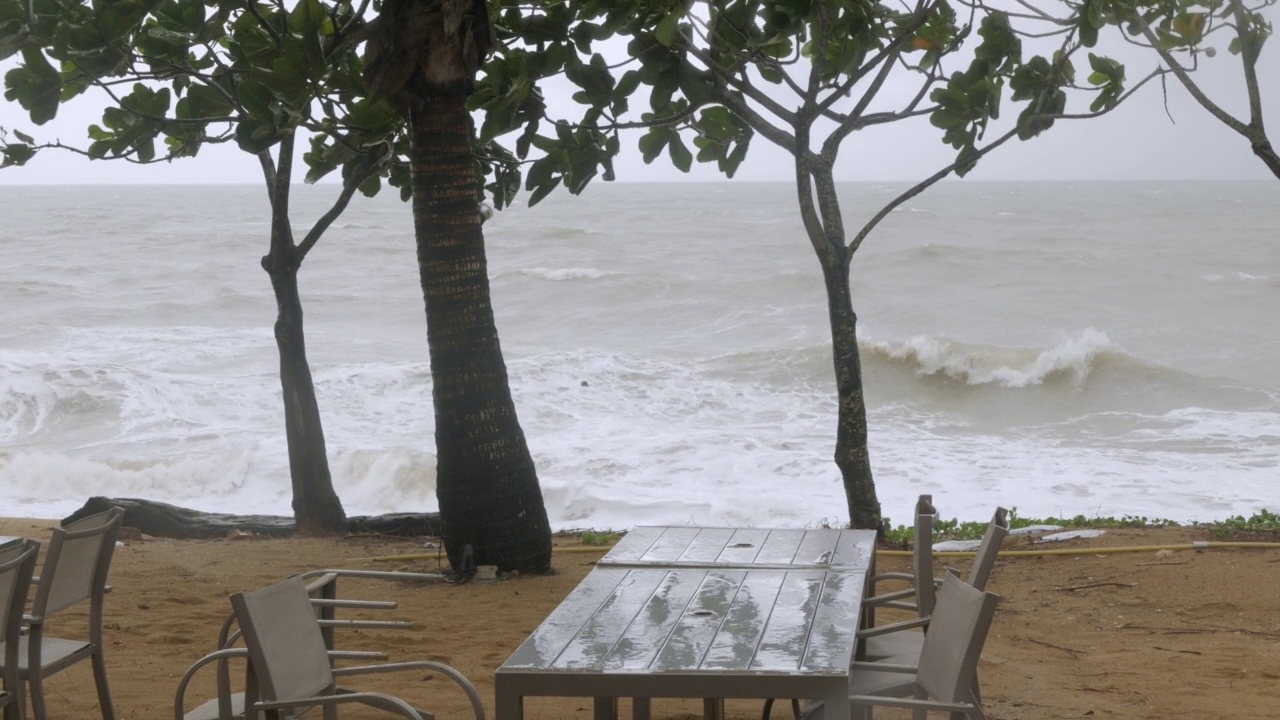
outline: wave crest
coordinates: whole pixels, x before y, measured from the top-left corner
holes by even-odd
[[[1063,381],[1079,384],[1084,383],[1101,359],[1111,356],[1130,357],[1114,345],[1105,333],[1088,327],[1079,334],[1048,348],[1018,348],[960,343],[943,337],[927,335],[916,336],[904,342],[870,342],[864,344],[864,352],[891,364],[912,366],[918,376],[944,376],[972,385],[998,385],[1003,387],[1018,388]]]
[[[618,276],[623,273],[607,271],[586,267],[560,268],[535,267],[531,268],[525,268],[500,275],[514,274],[554,281],[561,281],[583,279],[598,279]]]

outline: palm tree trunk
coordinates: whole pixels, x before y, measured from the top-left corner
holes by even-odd
[[[496,565],[502,571],[543,572],[551,567],[551,534],[534,464],[516,415],[492,310],[481,221],[477,206],[477,172],[471,146],[472,124],[465,107],[467,81],[434,85],[409,99],[413,158],[413,209],[420,276],[426,309],[436,426],[437,488],[445,548],[454,570],[466,570],[466,547],[471,547],[476,565]]]

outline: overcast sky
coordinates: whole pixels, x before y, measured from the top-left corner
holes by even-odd
[[[1272,177],[1251,153],[1247,142],[1199,108],[1180,84],[1170,78],[1168,85],[1168,117],[1160,85],[1150,84],[1122,108],[1103,118],[1063,122],[1038,139],[1004,147],[987,157],[969,177],[988,180],[1197,179],[1264,179]],[[199,157],[161,165],[135,166],[120,162],[92,161],[65,153],[43,151],[27,167],[0,169],[0,184],[135,183],[260,183],[261,175],[256,160],[232,146],[206,148]],[[923,120],[857,133],[843,148],[836,175],[842,180],[918,180],[946,164],[952,156],[936,130]],[[23,130],[43,140],[55,139],[84,146],[85,128],[100,118],[100,108],[85,105],[65,107],[56,120],[42,127],[34,127],[18,104],[0,100],[0,127]],[[1239,59],[1223,51],[1196,75],[1201,87],[1225,109],[1244,118],[1247,108]],[[664,157],[647,166],[640,160],[633,135],[617,168],[619,181],[722,180],[714,166],[697,166],[688,176],[677,171]],[[790,158],[758,136],[737,179],[790,181]],[[1262,92],[1273,139],[1280,145],[1280,53],[1274,38],[1260,65]],[[1156,66],[1155,54],[1121,46],[1131,82]],[[1080,76],[1088,74],[1083,56],[1077,63]],[[1104,51],[1116,52],[1113,44]]]

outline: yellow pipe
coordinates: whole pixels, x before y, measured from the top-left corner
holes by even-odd
[[[1021,557],[1124,553],[1131,552],[1153,552],[1163,550],[1199,550],[1215,548],[1280,549],[1280,542],[1246,542],[1194,541],[1190,543],[1181,544],[1085,548],[1057,548],[1041,550],[1004,550],[997,552],[1000,557]],[[368,557],[372,562],[388,562],[431,559],[441,557],[438,553]],[[601,553],[613,549],[611,545],[595,546],[570,546],[553,548],[554,553]],[[936,557],[971,557],[975,555],[975,551],[942,551],[932,553]],[[913,552],[904,550],[876,550],[878,556],[911,556]]]
[[[1164,550],[1197,550],[1213,548],[1235,548],[1280,549],[1280,543],[1272,542],[1240,542],[1194,541],[1192,543],[1164,545],[1104,547],[1098,548],[1058,548],[1043,550],[1003,550],[998,552],[998,556],[1049,556],[1122,553],[1127,552],[1150,552]],[[972,557],[976,553],[972,551],[945,551],[932,553],[937,557]],[[883,556],[912,556],[912,551],[888,550],[878,550],[877,554]]]

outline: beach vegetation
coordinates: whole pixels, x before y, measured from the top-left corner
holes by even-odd
[[[1010,530],[1038,526],[1050,526],[1065,529],[1153,529],[1179,527],[1198,527],[1220,540],[1264,534],[1273,535],[1280,534],[1280,515],[1263,509],[1247,517],[1239,515],[1220,520],[1204,522],[1181,522],[1164,518],[1131,515],[1113,516],[1087,516],[1082,514],[1066,517],[1049,516],[1043,517],[1021,516],[1014,507],[1009,514]],[[934,525],[935,540],[973,540],[982,538],[988,526],[988,521],[968,521],[953,518],[949,520],[939,519]],[[907,547],[911,544],[914,531],[913,527],[901,524],[894,525],[889,518],[885,518],[883,542],[890,547]]]

